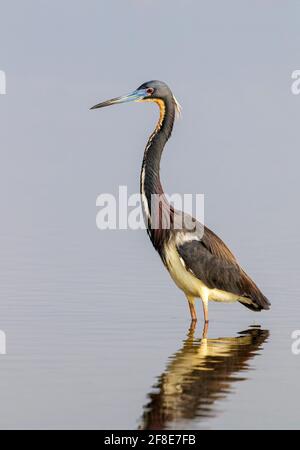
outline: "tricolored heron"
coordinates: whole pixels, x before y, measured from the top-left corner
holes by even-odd
[[[158,105],[160,113],[159,119],[155,129],[149,139],[145,149],[141,172],[140,185],[143,212],[148,233],[154,247],[158,252],[165,266],[176,284],[186,295],[192,320],[197,321],[195,305],[195,298],[201,298],[203,305],[205,323],[208,322],[208,300],[228,303],[239,302],[253,311],[269,310],[270,303],[256,285],[240,266],[232,253],[219,237],[192,217],[175,209],[168,201],[163,191],[160,179],[160,161],[164,147],[172,133],[176,111],[180,109],[179,105],[170,89],[163,81],[151,81],[143,84],[131,94],[106,101],[91,107],[95,109],[131,101],[142,102],[153,102]]]

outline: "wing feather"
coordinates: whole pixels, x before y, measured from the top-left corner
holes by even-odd
[[[189,240],[181,244],[177,245],[177,249],[187,268],[210,289],[217,289],[232,293],[241,297],[241,303],[243,298],[251,299],[251,304],[244,303],[248,308],[256,310],[269,309],[270,303],[252,280],[243,270],[239,265],[232,253],[220,238],[205,226],[204,234],[201,240]]]

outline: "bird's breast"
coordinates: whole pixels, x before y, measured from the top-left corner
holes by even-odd
[[[180,289],[186,293],[184,294],[196,297],[204,298],[218,302],[231,303],[238,301],[241,297],[232,293],[217,289],[211,289],[202,281],[198,278],[190,271],[186,267],[184,260],[180,256],[177,250],[175,241],[172,241],[164,245],[164,256],[165,264],[173,280]]]
[[[183,260],[180,256],[177,250],[175,242],[172,241],[165,244],[164,249],[164,257],[166,266],[173,280],[180,289],[184,291],[187,295],[191,295],[197,297],[201,297],[201,296],[207,288],[203,282],[197,278],[189,271],[187,269]]]

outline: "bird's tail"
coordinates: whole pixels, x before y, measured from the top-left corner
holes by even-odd
[[[247,280],[247,288],[244,295],[239,299],[239,302],[249,309],[253,311],[269,310],[271,305],[270,301],[264,295],[256,285],[244,271],[244,275]]]
[[[246,307],[255,312],[259,312],[263,310],[269,310],[270,308],[270,303],[268,299],[264,296],[264,305],[261,305],[251,299],[250,299],[246,297],[243,297],[238,301]]]

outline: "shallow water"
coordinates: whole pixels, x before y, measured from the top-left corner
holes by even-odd
[[[211,321],[207,335],[203,337],[201,308],[198,304],[199,322],[195,329],[190,329],[188,309],[184,297],[173,285],[143,233],[125,232],[113,234],[113,242],[119,249],[117,261],[105,260],[112,244],[108,238],[97,245],[98,232],[92,232],[83,244],[78,241],[77,234],[60,229],[19,237],[1,236],[1,327],[7,334],[7,356],[0,356],[1,408],[1,428],[170,428],[202,429],[219,428],[290,428],[299,426],[298,406],[300,357],[292,354],[291,332],[299,327],[299,305],[294,301],[296,290],[290,268],[286,275],[292,281],[286,294],[276,284],[278,272],[282,267],[272,266],[272,274],[261,274],[268,282],[274,276],[274,286],[265,285],[274,306],[268,313],[255,314],[240,305],[210,304]],[[255,253],[253,247],[248,256],[250,261]],[[147,257],[142,258],[141,245]],[[260,260],[255,267],[259,274]]]
[[[188,336],[179,350],[170,357],[170,361],[165,371],[159,378],[154,390],[149,396],[150,400],[145,408],[141,428],[146,429],[162,429],[201,426],[202,421],[218,416],[218,409],[214,404],[224,399],[232,392],[234,383],[247,380],[246,372],[250,369],[250,360],[263,349],[263,345],[269,336],[269,332],[256,327],[241,332],[235,337],[212,339],[206,339],[206,331],[203,332],[202,339],[195,339],[193,325],[189,331]]]

